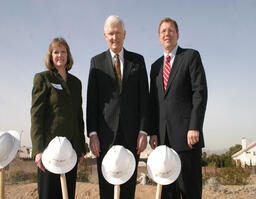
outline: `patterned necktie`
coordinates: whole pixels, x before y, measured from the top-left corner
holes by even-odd
[[[164,68],[163,75],[164,89],[166,91],[168,81],[170,72],[170,61],[171,57],[168,55],[166,57]]]
[[[119,89],[121,89],[122,82],[121,77],[120,63],[119,56],[118,54],[115,54],[114,58],[115,56],[115,63],[114,63],[116,75],[118,83]]]

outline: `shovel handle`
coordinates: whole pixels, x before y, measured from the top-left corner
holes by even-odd
[[[162,187],[162,185],[161,184],[157,184],[156,198],[157,199],[161,199]]]
[[[5,185],[4,180],[4,168],[0,169],[0,199],[4,199],[4,183]]]
[[[67,188],[66,178],[65,174],[61,174],[60,176],[61,186],[63,199],[68,199],[68,195]]]
[[[120,197],[120,185],[115,185],[114,188],[114,199],[119,199]]]

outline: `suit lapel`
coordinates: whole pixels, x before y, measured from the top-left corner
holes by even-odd
[[[124,63],[123,74],[122,85],[122,89],[124,88],[126,81],[127,83],[128,77],[129,75],[133,64],[132,61],[129,60],[129,54],[124,48]]]
[[[127,52],[124,48],[124,59],[123,74],[122,83],[122,87],[120,92],[122,92],[122,90],[124,87],[124,86],[128,79],[128,77],[130,73],[133,63],[133,62],[129,60],[129,52]],[[106,55],[105,59],[106,73],[110,75],[110,76],[113,80],[114,81],[116,86],[118,87],[116,76],[114,71],[114,67],[112,62],[112,58],[109,50],[108,49],[105,53]]]
[[[171,87],[171,85],[174,80],[179,69],[181,64],[180,64],[182,60],[182,55],[180,47],[178,47],[175,57],[175,59],[172,67],[171,70],[168,81],[167,86],[165,93],[165,97],[166,96],[168,92],[170,87]]]
[[[114,67],[112,61],[111,55],[109,50],[108,49],[105,53],[106,57],[105,55],[105,63],[106,73],[110,75],[110,76],[116,83],[117,85],[117,81],[114,71]]]
[[[160,71],[158,75],[157,80],[156,79],[158,86],[159,84],[160,91],[162,96],[164,96],[165,93],[163,83],[163,70],[164,60],[164,56],[162,56],[159,60],[157,64],[160,69],[158,70]]]

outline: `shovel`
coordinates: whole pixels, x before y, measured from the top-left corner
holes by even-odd
[[[63,199],[68,199],[68,195],[67,188],[66,178],[65,174],[61,174],[60,176],[61,186]]]
[[[120,197],[120,185],[114,185],[114,199],[119,199]]]
[[[0,199],[4,199],[4,168],[0,169],[0,187],[1,185],[0,192]]]
[[[157,184],[156,198],[157,199],[161,199],[162,187],[162,185],[161,184]]]

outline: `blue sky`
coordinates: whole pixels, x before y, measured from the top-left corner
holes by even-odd
[[[152,63],[164,53],[158,39],[157,29],[161,18],[170,17],[177,21],[180,31],[179,46],[186,48],[194,48],[200,52],[206,72],[209,92],[207,109],[204,128],[204,133],[207,150],[217,150],[226,149],[236,144],[240,144],[242,136],[248,138],[248,142],[256,141],[255,123],[256,113],[255,103],[256,99],[255,87],[256,83],[255,50],[256,41],[255,37],[256,33],[256,0],[231,0],[225,1],[217,0],[213,1],[201,0],[190,1],[186,0],[110,0],[106,1],[76,0],[0,0],[0,58],[1,62],[0,85],[0,131],[15,129],[19,131],[23,130],[22,139],[22,145],[31,146],[29,131],[30,127],[30,114],[32,82],[35,73],[45,70],[44,60],[49,44],[54,37],[61,36],[65,38],[69,44],[75,62],[71,73],[80,78],[83,84],[84,111],[85,111],[87,82],[91,57],[106,50],[107,46],[103,34],[103,27],[105,19],[112,14],[119,15],[124,21],[127,32],[124,46],[128,50],[139,53],[144,56],[148,72]]]

